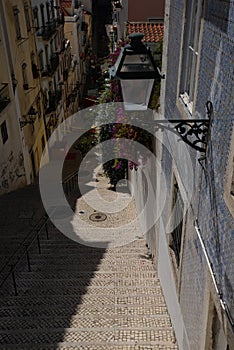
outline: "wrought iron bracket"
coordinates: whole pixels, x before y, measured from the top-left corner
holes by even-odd
[[[201,152],[205,153],[206,151],[209,136],[213,110],[213,106],[211,100],[206,102],[207,115],[207,119],[193,119],[185,120],[181,119],[177,120],[154,120],[151,122],[155,128],[155,131],[162,130],[168,130],[179,136],[181,140],[187,144],[194,149]]]

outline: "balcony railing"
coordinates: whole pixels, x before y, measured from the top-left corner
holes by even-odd
[[[63,79],[65,82],[68,78],[69,72],[68,68],[65,68],[63,72]]]
[[[54,55],[53,53],[50,59],[50,64],[51,68],[50,66],[51,75],[55,72],[59,64],[59,55],[58,53],[54,53]]]
[[[48,41],[56,31],[57,25],[57,23],[54,19],[53,21],[47,22],[45,26],[41,27],[41,29],[37,32],[37,36],[41,36],[43,40],[44,40]]]
[[[58,90],[56,91],[50,91],[49,94],[49,104],[48,108],[47,108],[45,113],[48,114],[54,111],[56,111],[56,109],[60,100],[61,100],[62,96],[62,90]]]
[[[10,94],[9,87],[7,83],[2,83],[0,87],[0,112],[2,112],[2,111],[10,102]]]
[[[46,65],[42,71],[41,74],[42,77],[45,77],[50,76],[51,69],[50,65]]]
[[[53,53],[50,59],[50,64],[48,64],[45,66],[41,72],[41,76],[44,77],[49,77],[53,75],[57,69],[59,65],[59,54],[57,53]]]

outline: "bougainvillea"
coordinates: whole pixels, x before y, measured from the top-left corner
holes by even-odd
[[[152,135],[145,130],[127,123],[127,118],[123,109],[120,106],[114,122],[102,126],[99,134],[99,138],[101,143],[107,140],[114,139],[114,140],[125,139],[138,142],[144,146],[149,150],[152,151]],[[132,150],[131,148],[131,144],[128,143],[128,149],[123,149],[123,143],[115,142],[115,158],[107,162],[103,165],[104,173],[109,177],[111,185],[115,186],[119,180],[127,177],[128,166],[130,170],[137,170],[140,164],[146,164],[147,160],[148,152],[143,152],[138,155],[138,161],[136,161],[136,157],[134,143],[132,143]],[[121,102],[122,100],[120,85],[118,80],[111,80],[107,79],[108,83],[104,87],[99,100],[102,103],[113,102]],[[121,42],[121,44],[114,53],[110,54],[109,61],[108,60],[110,66],[114,65],[120,53],[121,47],[126,44]],[[155,90],[157,96],[155,96],[154,101],[158,102],[159,90],[157,86]],[[108,151],[103,146],[103,152]]]

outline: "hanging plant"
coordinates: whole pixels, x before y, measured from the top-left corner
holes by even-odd
[[[149,150],[152,151],[152,135],[144,129],[128,124],[126,115],[121,107],[119,110],[114,122],[102,126],[99,135],[99,139],[102,144],[105,141],[113,139],[115,140],[123,138],[138,142],[144,146]],[[139,154],[137,162],[130,159],[136,159],[135,148],[134,142],[131,147],[128,143],[128,149],[121,149],[121,143],[116,142],[115,151],[116,156],[114,159],[107,162],[103,165],[104,172],[110,180],[111,185],[115,186],[119,180],[127,178],[128,168],[131,170],[137,170],[139,166],[147,163],[147,152]],[[122,99],[119,81],[115,80],[108,80],[108,83],[104,86],[99,98],[99,103],[117,102],[121,102]],[[121,44],[114,53],[110,54],[109,59],[109,65],[114,65],[120,53],[121,48]],[[158,100],[160,88],[155,85],[155,100],[152,102],[154,106],[158,104]],[[103,152],[108,152],[108,150],[103,145]]]

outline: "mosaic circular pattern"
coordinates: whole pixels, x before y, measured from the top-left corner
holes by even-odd
[[[95,214],[91,214],[89,217],[90,220],[93,221],[97,222],[104,221],[106,220],[107,216],[106,214],[102,213],[93,213]]]

